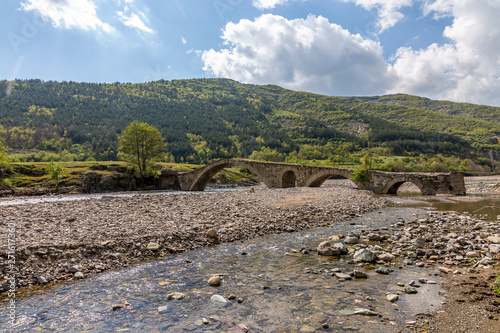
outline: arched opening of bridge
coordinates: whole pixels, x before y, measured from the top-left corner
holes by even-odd
[[[415,184],[411,182],[398,182],[391,186],[388,191],[387,194],[408,195],[421,195],[422,193],[419,187]]]
[[[232,165],[234,166],[229,166],[219,171],[214,175],[212,176],[207,185],[207,188],[232,188],[244,186],[252,186],[259,185],[260,181],[257,175],[256,175],[246,168],[236,165]]]
[[[339,175],[334,175],[325,180],[320,186],[329,187],[345,187],[349,188],[360,189],[359,188],[350,178]]]
[[[295,174],[293,171],[289,170],[284,173],[282,177],[282,188],[289,188],[296,187],[296,183],[297,183]]]

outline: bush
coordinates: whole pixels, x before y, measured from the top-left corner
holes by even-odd
[[[351,180],[365,182],[370,180],[368,173],[368,169],[362,168],[358,168],[353,171],[353,175],[351,178]]]

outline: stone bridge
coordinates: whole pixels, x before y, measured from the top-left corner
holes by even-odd
[[[319,187],[328,179],[334,176],[351,179],[354,169],[281,163],[266,162],[244,159],[221,159],[196,170],[185,173],[163,173],[160,177],[160,187],[165,188],[174,182],[173,178],[177,177],[180,188],[185,191],[203,191],[213,176],[226,167],[237,165],[246,168],[256,175],[268,188],[315,187]],[[406,182],[414,183],[420,190],[423,195],[449,194],[462,195],[466,193],[463,174],[458,172],[444,173],[419,173],[383,172],[370,170],[367,174],[367,181],[353,181],[361,190],[369,190],[381,194],[396,194],[399,187]]]

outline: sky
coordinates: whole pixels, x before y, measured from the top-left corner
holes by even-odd
[[[500,0],[2,0],[0,7],[0,79],[40,79],[47,81],[107,82],[143,82],[195,78],[230,78],[243,83],[262,84],[275,84],[286,88],[335,96],[370,96],[397,93],[405,93],[436,99],[500,106]]]

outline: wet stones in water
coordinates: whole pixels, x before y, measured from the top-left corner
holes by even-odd
[[[399,296],[396,294],[388,294],[386,297],[389,302],[395,302],[399,300]]]
[[[333,242],[338,242],[345,237],[343,236],[345,235],[339,234],[329,237],[329,240]]]
[[[367,240],[374,241],[380,241],[384,240],[384,237],[381,235],[377,233],[371,232],[373,233],[368,233],[368,235],[366,237],[369,239]]]
[[[112,310],[115,311],[116,311],[125,307],[125,305],[121,304],[116,304],[112,306]]]
[[[407,294],[415,294],[419,292],[414,288],[410,286],[406,286],[403,288],[403,292]]]
[[[221,276],[217,275],[216,276],[212,276],[207,282],[210,286],[217,287],[219,287],[221,284],[222,280]]]
[[[334,273],[334,277],[335,275],[338,279],[343,280],[350,280],[352,279],[351,275],[350,275],[343,273]]]
[[[345,244],[357,244],[359,241],[359,237],[352,235],[348,236],[347,236],[344,241]]]
[[[381,266],[382,267],[377,267],[375,270],[376,273],[384,275],[387,275],[393,271],[393,270],[387,267]]]
[[[385,253],[378,254],[377,257],[378,259],[383,261],[386,262],[392,262],[394,259],[395,258],[394,255],[385,252]]]
[[[357,261],[370,262],[374,261],[375,259],[375,254],[372,252],[366,249],[361,249],[357,251],[356,251],[353,256],[353,259]]]
[[[166,296],[167,298],[167,300],[171,301],[175,300],[179,301],[185,299],[187,297],[186,294],[179,292],[173,292],[175,293],[171,293]]]
[[[338,256],[342,254],[347,254],[348,251],[344,244],[340,243],[334,243],[330,241],[324,241],[318,245],[317,250],[318,254],[324,256]]]
[[[158,312],[160,313],[165,312],[168,308],[168,306],[159,306],[158,308]]]
[[[363,272],[358,270],[354,270],[352,273],[352,276],[355,278],[360,279],[364,279],[368,278],[368,275],[367,274]]]
[[[378,316],[378,313],[375,312],[371,310],[362,308],[356,308],[354,311],[354,315],[374,316]]]
[[[228,302],[223,296],[219,295],[214,295],[211,297],[211,301],[214,303],[219,303],[224,304]]]

